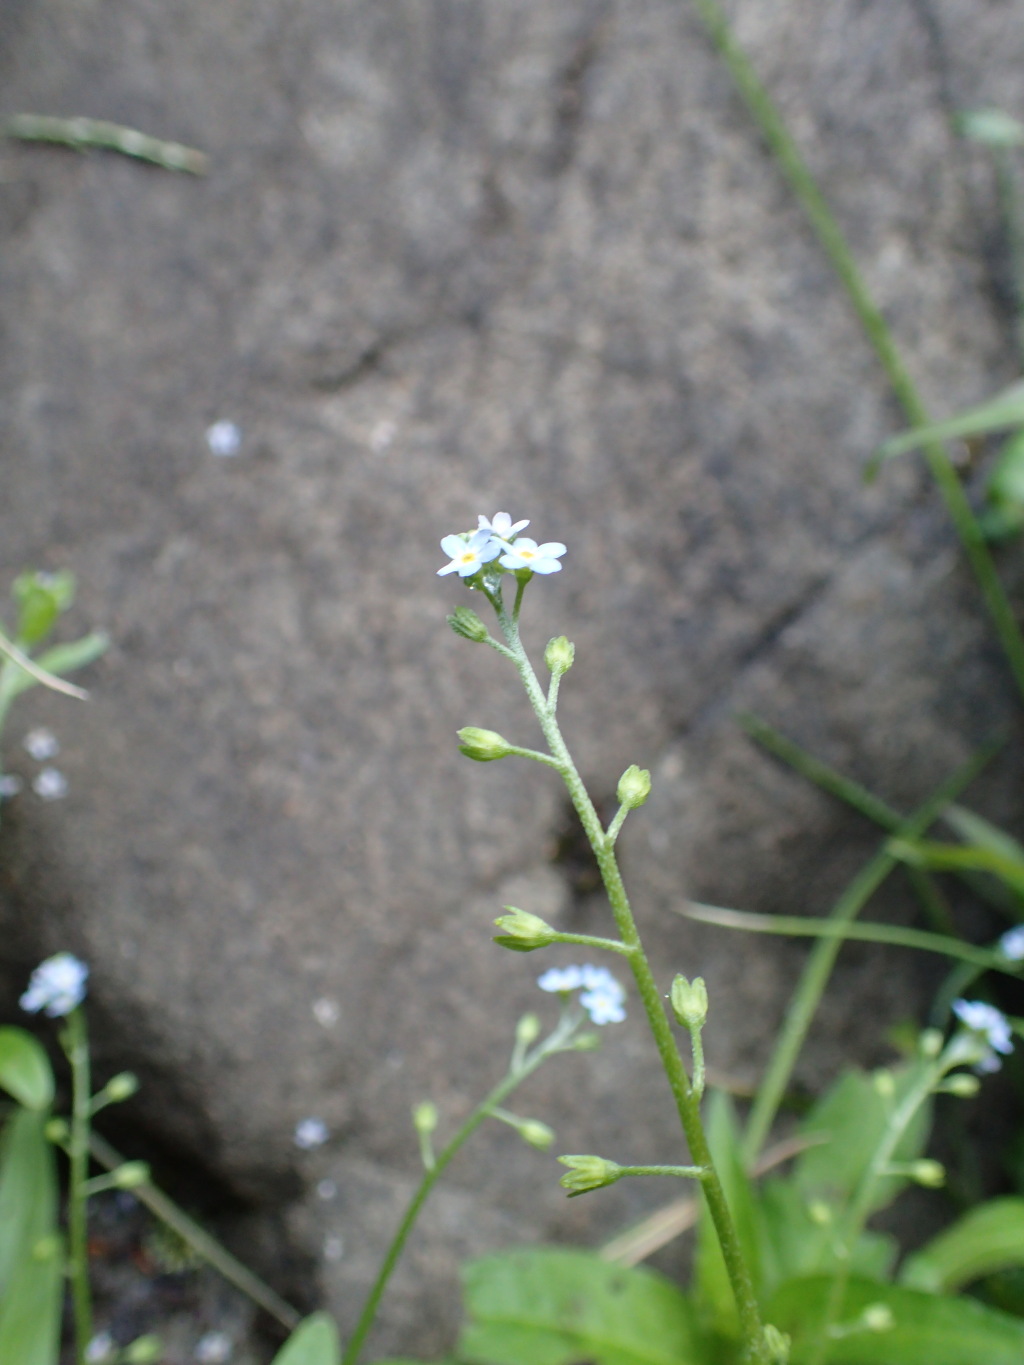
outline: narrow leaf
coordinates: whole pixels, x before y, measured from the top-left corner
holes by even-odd
[[[455,1354],[469,1365],[570,1365],[584,1361],[599,1365],[709,1365],[699,1345],[692,1307],[680,1290],[654,1271],[611,1265],[590,1252],[556,1248],[514,1250],[470,1262],[462,1269],[467,1319]]]
[[[884,461],[932,442],[968,438],[1024,424],[1024,383],[1018,382],[984,402],[943,421],[913,428],[888,440],[877,449],[868,466],[868,476],[872,477]]]
[[[0,1086],[26,1109],[45,1110],[52,1104],[54,1092],[54,1078],[47,1054],[41,1044],[29,1033],[17,1027],[0,1027]]]
[[[64,1257],[60,1238],[55,1233],[37,1241],[20,1263],[7,1292],[0,1301],[0,1362],[11,1365],[58,1365],[63,1288]]]
[[[56,1224],[57,1188],[53,1148],[44,1135],[46,1114],[19,1108],[8,1122],[0,1139],[0,1293],[12,1284],[19,1266],[36,1243],[54,1232]],[[0,1353],[0,1363],[12,1359]]]
[[[906,1286],[937,1293],[954,1293],[966,1285],[989,1274],[1008,1268],[1024,1266],[1024,1198],[1004,1197],[994,1199],[975,1207],[907,1260],[900,1277]]]
[[[273,1365],[340,1365],[341,1355],[337,1329],[333,1319],[326,1313],[318,1312],[305,1319],[293,1333],[274,1358]]]
[[[1024,124],[999,109],[989,108],[962,111],[953,120],[957,131],[963,136],[991,147],[1011,148],[1024,146]]]
[[[8,701],[39,682],[80,697],[84,695],[81,690],[60,682],[60,675],[83,668],[103,654],[109,645],[109,637],[102,633],[96,632],[64,645],[55,646],[30,661],[36,671],[36,675],[12,659],[7,662],[0,677],[0,694]]]

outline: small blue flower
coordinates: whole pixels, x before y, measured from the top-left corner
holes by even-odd
[[[312,1150],[325,1144],[331,1135],[326,1124],[320,1117],[309,1117],[300,1121],[296,1126],[293,1138],[295,1145],[301,1150]]]
[[[456,571],[462,579],[478,573],[483,565],[492,561],[501,553],[502,547],[493,537],[491,531],[481,528],[467,536],[456,534],[447,536],[440,541],[441,549],[450,557],[450,563],[437,571],[439,577]]]
[[[625,992],[619,983],[606,968],[587,964],[581,967],[573,965],[563,968],[551,968],[538,979],[538,986],[547,992],[564,994],[581,989],[580,1003],[595,1025],[602,1025],[612,1022],[622,1022],[626,1017],[624,1007]]]
[[[1014,1050],[1010,1025],[1006,1017],[995,1007],[985,1002],[957,999],[951,1008],[967,1029],[985,1041],[988,1050],[977,1063],[976,1069],[984,1075],[1000,1070],[1001,1062],[996,1054],[1008,1055]]]
[[[1003,934],[998,943],[998,950],[1003,957],[1015,962],[1024,961],[1024,924],[1016,926]]]
[[[32,973],[27,990],[22,995],[19,1002],[22,1009],[30,1013],[38,1013],[41,1009],[50,1017],[54,1018],[66,1016],[82,1002],[86,993],[86,983],[89,973],[89,967],[69,952],[61,952],[43,961]]]
[[[560,571],[562,567],[558,561],[566,552],[566,545],[555,542],[550,542],[539,545],[530,538],[520,537],[513,544],[506,539],[502,540],[501,546],[506,552],[500,559],[501,566],[512,571],[526,569],[538,574],[550,574]]]

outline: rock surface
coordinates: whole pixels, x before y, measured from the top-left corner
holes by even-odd
[[[74,568],[82,587],[72,626],[105,625],[115,646],[91,674],[87,707],[34,693],[7,731],[8,763],[31,773],[17,741],[31,722],[56,729],[70,795],[47,805],[28,793],[5,808],[0,951],[8,1009],[35,959],[67,946],[93,963],[93,1018],[102,1066],[138,1068],[146,1083],[131,1119],[257,1208],[284,1204],[295,1243],[317,1258],[325,1298],[348,1321],[416,1166],[408,1105],[429,1093],[452,1126],[499,1073],[516,1017],[536,1004],[537,961],[493,949],[489,924],[507,902],[598,933],[605,922],[553,777],[529,764],[469,765],[456,754],[453,730],[472,722],[532,744],[536,728],[506,666],[445,630],[460,585],[437,577],[439,537],[501,507],[569,546],[564,573],[530,586],[526,633],[538,652],[554,632],[575,639],[578,664],[563,686],[565,728],[597,797],[607,801],[628,762],[653,768],[656,792],[622,840],[626,869],[662,975],[702,970],[711,986],[713,1064],[748,1083],[757,1075],[803,950],[692,926],[671,913],[685,896],[751,908],[822,913],[878,837],[743,739],[733,713],[747,705],[908,810],[1015,710],[1008,675],[928,480],[910,458],[864,488],[866,455],[902,421],[846,302],[689,7],[674,0],[252,0],[18,0],[0,12],[0,114],[26,110],[115,120],[206,149],[212,172],[198,181],[108,154],[2,144],[0,492],[4,581],[25,565]],[[1019,115],[1020,8],[1002,1],[738,0],[736,28],[799,137],[936,412],[976,400],[1014,376],[992,187],[983,156],[951,137],[950,108],[995,103]],[[551,1165],[504,1130],[465,1152],[409,1258],[376,1346],[428,1354],[452,1330],[454,1254],[529,1235],[597,1239],[666,1195],[634,1185],[565,1206]],[[565,1058],[532,1081],[522,1106],[559,1127],[559,1148],[663,1161],[677,1138],[635,1009],[596,1057]],[[931,979],[920,965],[849,949],[801,1076],[821,1082],[854,1035],[869,1058]],[[1020,813],[1019,790],[998,764],[977,799],[997,818]],[[294,1126],[314,1114],[331,1128],[326,1148],[298,1154]],[[204,434],[216,420],[238,423],[238,455],[213,455]]]

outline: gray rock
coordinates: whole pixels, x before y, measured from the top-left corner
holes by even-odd
[[[501,507],[569,545],[563,574],[530,587],[526,632],[537,653],[555,632],[577,641],[577,665],[563,686],[565,728],[597,797],[607,802],[628,762],[653,768],[656,793],[623,836],[624,863],[666,987],[675,969],[704,972],[712,993],[711,1060],[722,1072],[753,1082],[804,950],[691,925],[671,913],[686,895],[749,908],[823,912],[878,837],[743,740],[732,712],[751,705],[906,809],[1015,711],[1006,671],[926,477],[911,457],[863,488],[864,458],[901,421],[844,298],[689,8],[672,0],[256,2],[20,1],[0,15],[0,109],[112,118],[207,150],[212,173],[200,182],[107,154],[2,145],[3,568],[73,566],[82,587],[73,625],[106,625],[115,647],[92,671],[88,706],[35,693],[16,713],[7,740],[14,768],[21,727],[45,722],[60,734],[68,798],[44,805],[27,793],[5,809],[2,930],[8,1004],[38,956],[68,946],[93,963],[93,1024],[103,1067],[136,1067],[146,1080],[132,1119],[261,1209],[286,1201],[295,1240],[317,1255],[332,1235],[359,1252],[320,1260],[324,1293],[346,1318],[416,1167],[409,1103],[431,1094],[451,1127],[500,1072],[516,1017],[537,1004],[538,958],[511,958],[489,945],[490,922],[508,901],[589,930],[608,922],[567,837],[567,806],[552,776],[531,765],[469,765],[456,754],[454,729],[479,723],[531,744],[537,731],[507,666],[445,630],[460,585],[436,578],[439,537]],[[1014,375],[993,242],[994,196],[983,156],[950,136],[949,103],[1016,105],[1024,35],[1013,6],[986,0],[887,5],[748,0],[733,7],[739,33],[793,125],[936,412],[978,399]],[[403,1276],[379,1349],[433,1349],[452,1326],[455,1251],[531,1235],[596,1240],[666,1195],[635,1185],[565,1206],[551,1164],[503,1131],[465,1151]],[[564,1058],[532,1082],[522,1105],[558,1126],[560,1148],[658,1160],[679,1149],[672,1114],[634,1010],[597,1057]],[[863,948],[849,949],[801,1076],[817,1084],[849,1049],[876,1056],[888,1025],[924,1000],[930,969]],[[292,1134],[311,1115],[331,1129],[324,1150],[298,1154]],[[238,455],[214,456],[204,434],[216,420],[239,425]],[[982,799],[1002,819],[1020,809],[997,768]],[[328,1170],[346,1192],[340,1216],[310,1192]]]

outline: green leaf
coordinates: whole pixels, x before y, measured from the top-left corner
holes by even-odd
[[[836,1223],[838,1208],[823,1201],[809,1200],[792,1179],[777,1178],[764,1183],[760,1195],[764,1236],[762,1259],[765,1296],[770,1295],[787,1279],[832,1272],[839,1266],[836,1256]],[[850,1262],[853,1273],[876,1279],[888,1277],[899,1251],[897,1239],[889,1234],[869,1231],[861,1234],[854,1245]]]
[[[73,642],[53,647],[32,660],[40,669],[57,676],[62,676],[86,666],[102,655],[109,646],[109,636],[100,632],[94,632]],[[38,680],[12,660],[8,660],[0,673],[0,699],[8,701],[36,684]]]
[[[986,401],[968,409],[944,421],[914,428],[889,439],[877,449],[869,463],[867,477],[873,478],[882,462],[932,442],[968,438],[1024,424],[1024,382],[1017,382]]]
[[[1024,507],[1024,431],[1016,433],[1005,442],[989,477],[987,488],[988,496],[997,503],[1008,505],[1018,510]]]
[[[983,108],[974,110],[966,110],[957,114],[954,120],[955,130],[963,136],[992,147],[1010,148],[1024,146],[1024,124],[1000,110],[992,108]]]
[[[538,1248],[511,1251],[469,1262],[462,1268],[467,1319],[456,1350],[457,1358],[473,1365],[570,1365],[583,1360],[598,1365],[708,1365],[697,1338],[693,1309],[681,1291],[654,1271],[616,1266],[587,1251],[556,1248]]]
[[[844,1074],[813,1108],[801,1126],[801,1135],[827,1139],[801,1153],[794,1166],[792,1179],[806,1200],[821,1201],[838,1211],[855,1192],[885,1133],[889,1115],[917,1076],[914,1067],[897,1067],[886,1073],[892,1078],[893,1092],[888,1097],[881,1093],[875,1077],[854,1069]],[[930,1105],[919,1109],[893,1154],[893,1162],[909,1162],[922,1154],[930,1127]],[[887,1205],[907,1182],[899,1176],[879,1180],[872,1211]]]
[[[909,1287],[937,1293],[951,1293],[982,1277],[1006,1268],[1024,1266],[1024,1198],[1003,1197],[988,1201],[974,1208],[908,1259],[900,1275],[901,1282]]]
[[[892,856],[910,865],[935,870],[961,871],[966,870],[989,872],[999,877],[1017,892],[1024,893],[1024,861],[978,845],[953,845],[935,841],[895,839],[890,841],[888,849]]]
[[[732,1101],[726,1092],[716,1090],[711,1093],[707,1108],[706,1132],[714,1161],[741,1245],[744,1258],[754,1281],[755,1293],[760,1289],[760,1256],[763,1237],[757,1206],[747,1177],[741,1151],[741,1136]],[[734,1295],[715,1229],[706,1205],[702,1205],[694,1270],[694,1295],[702,1323],[715,1333],[727,1337],[738,1336],[739,1326]]]
[[[1020,1365],[1024,1357],[1024,1321],[985,1306],[972,1299],[940,1296],[863,1279],[852,1279],[848,1284],[838,1324],[842,1334],[828,1342],[828,1365]],[[791,1365],[803,1365],[812,1358],[815,1337],[824,1316],[832,1285],[831,1276],[792,1280],[783,1285],[766,1309],[765,1319],[793,1337]],[[860,1324],[863,1312],[873,1305],[884,1305],[892,1313],[893,1325],[886,1331],[872,1331]]]
[[[17,1027],[0,1027],[0,1086],[25,1108],[35,1110],[48,1109],[52,1103],[54,1092],[54,1078],[47,1054],[41,1044],[29,1033]]]
[[[273,1365],[340,1365],[341,1355],[337,1329],[333,1319],[326,1313],[318,1312],[305,1319],[295,1330],[274,1358]]]
[[[75,577],[67,571],[52,574],[29,571],[18,575],[12,587],[12,594],[20,608],[17,635],[19,644],[30,647],[46,637],[62,612],[66,611],[73,601],[75,589]]]
[[[61,1239],[54,1233],[35,1242],[19,1264],[7,1292],[0,1301],[0,1362],[22,1365],[57,1365],[59,1357],[60,1330],[64,1281],[64,1259]]]
[[[963,807],[953,804],[944,811],[943,818],[965,842],[983,848],[1008,860],[1018,862],[1024,868],[1024,846],[1006,832],[977,814]]]
[[[19,1108],[8,1122],[0,1138],[0,1293],[13,1283],[19,1267],[32,1247],[56,1230],[57,1187],[53,1148],[45,1136],[46,1114]],[[5,1357],[0,1351],[0,1363],[15,1357]]]

